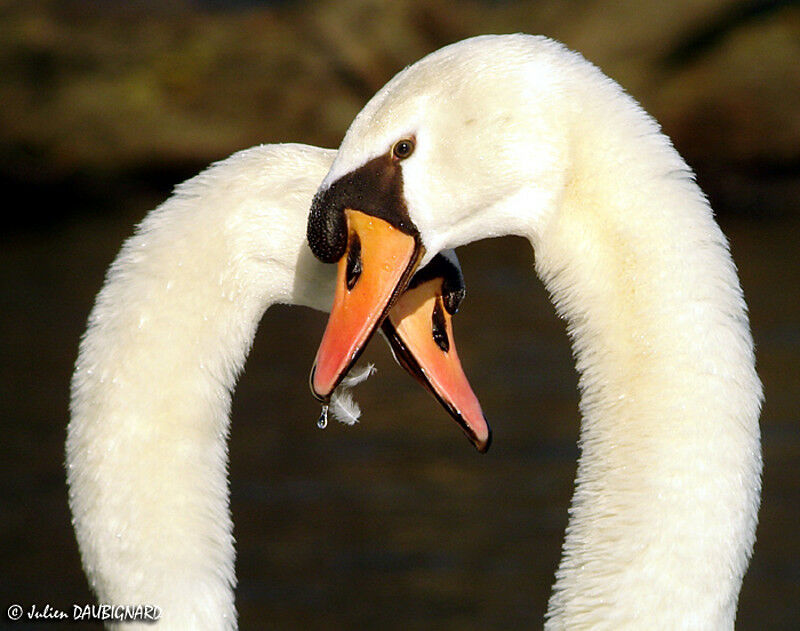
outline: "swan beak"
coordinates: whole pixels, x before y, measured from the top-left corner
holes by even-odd
[[[480,404],[465,375],[454,344],[452,317],[445,306],[442,296],[442,278],[436,278],[409,289],[398,298],[389,314],[383,322],[382,329],[391,346],[395,360],[434,395],[462,428],[468,438],[480,453],[486,453],[491,443],[491,431],[482,411]]]
[[[402,232],[384,220],[352,209],[346,209],[344,213],[347,225],[347,248],[338,263],[335,296],[329,319],[310,376],[310,386],[315,398],[327,402],[336,387],[358,358],[366,344],[391,308],[396,298],[405,288],[421,260],[424,249],[416,237]]]

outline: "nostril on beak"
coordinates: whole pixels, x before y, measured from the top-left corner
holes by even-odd
[[[353,232],[348,249],[346,272],[346,283],[348,291],[352,290],[359,278],[362,272],[361,243],[358,233]]]

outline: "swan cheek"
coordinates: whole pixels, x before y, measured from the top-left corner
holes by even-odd
[[[327,401],[338,384],[358,358],[375,330],[381,323],[399,294],[404,290],[417,267],[424,252],[416,236],[404,233],[386,221],[356,210],[346,209],[344,213],[347,225],[348,242],[346,251],[338,262],[335,295],[329,319],[310,376],[310,384],[313,395],[323,401]]]

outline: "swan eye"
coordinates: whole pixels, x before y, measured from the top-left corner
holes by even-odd
[[[432,332],[433,338],[438,347],[444,352],[448,352],[450,346],[446,326],[443,308],[440,300],[436,300],[432,315]]]
[[[346,276],[346,284],[348,290],[352,290],[359,278],[362,272],[361,249],[360,239],[357,233],[353,233],[347,255]]]
[[[413,153],[414,149],[414,144],[413,140],[409,139],[404,139],[397,142],[394,146],[392,151],[395,158],[401,160],[409,157]]]

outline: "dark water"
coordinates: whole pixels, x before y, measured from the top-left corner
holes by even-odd
[[[469,293],[455,326],[459,352],[494,429],[494,444],[487,456],[477,454],[432,398],[406,377],[377,339],[365,356],[378,364],[379,373],[358,389],[363,421],[352,429],[332,422],[324,432],[315,427],[319,409],[307,391],[307,373],[324,325],[324,316],[305,309],[275,308],[267,313],[234,399],[230,473],[237,548],[238,604],[242,629],[515,629],[540,627],[561,546],[576,465],[578,424],[576,380],[566,336],[532,270],[532,253],[525,241],[510,238],[474,244],[460,251]],[[147,205],[141,203],[123,217],[87,220],[50,233],[7,237],[2,245],[0,341],[3,449],[0,518],[0,614],[12,603],[51,605],[71,610],[72,603],[92,603],[70,527],[62,465],[70,373],[80,333],[106,266]],[[767,400],[762,418],[765,459],[764,497],[755,555],[741,594],[738,629],[800,629],[800,498],[797,364],[800,359],[800,278],[795,245],[799,223],[758,224],[739,220],[725,223],[749,302]]]

